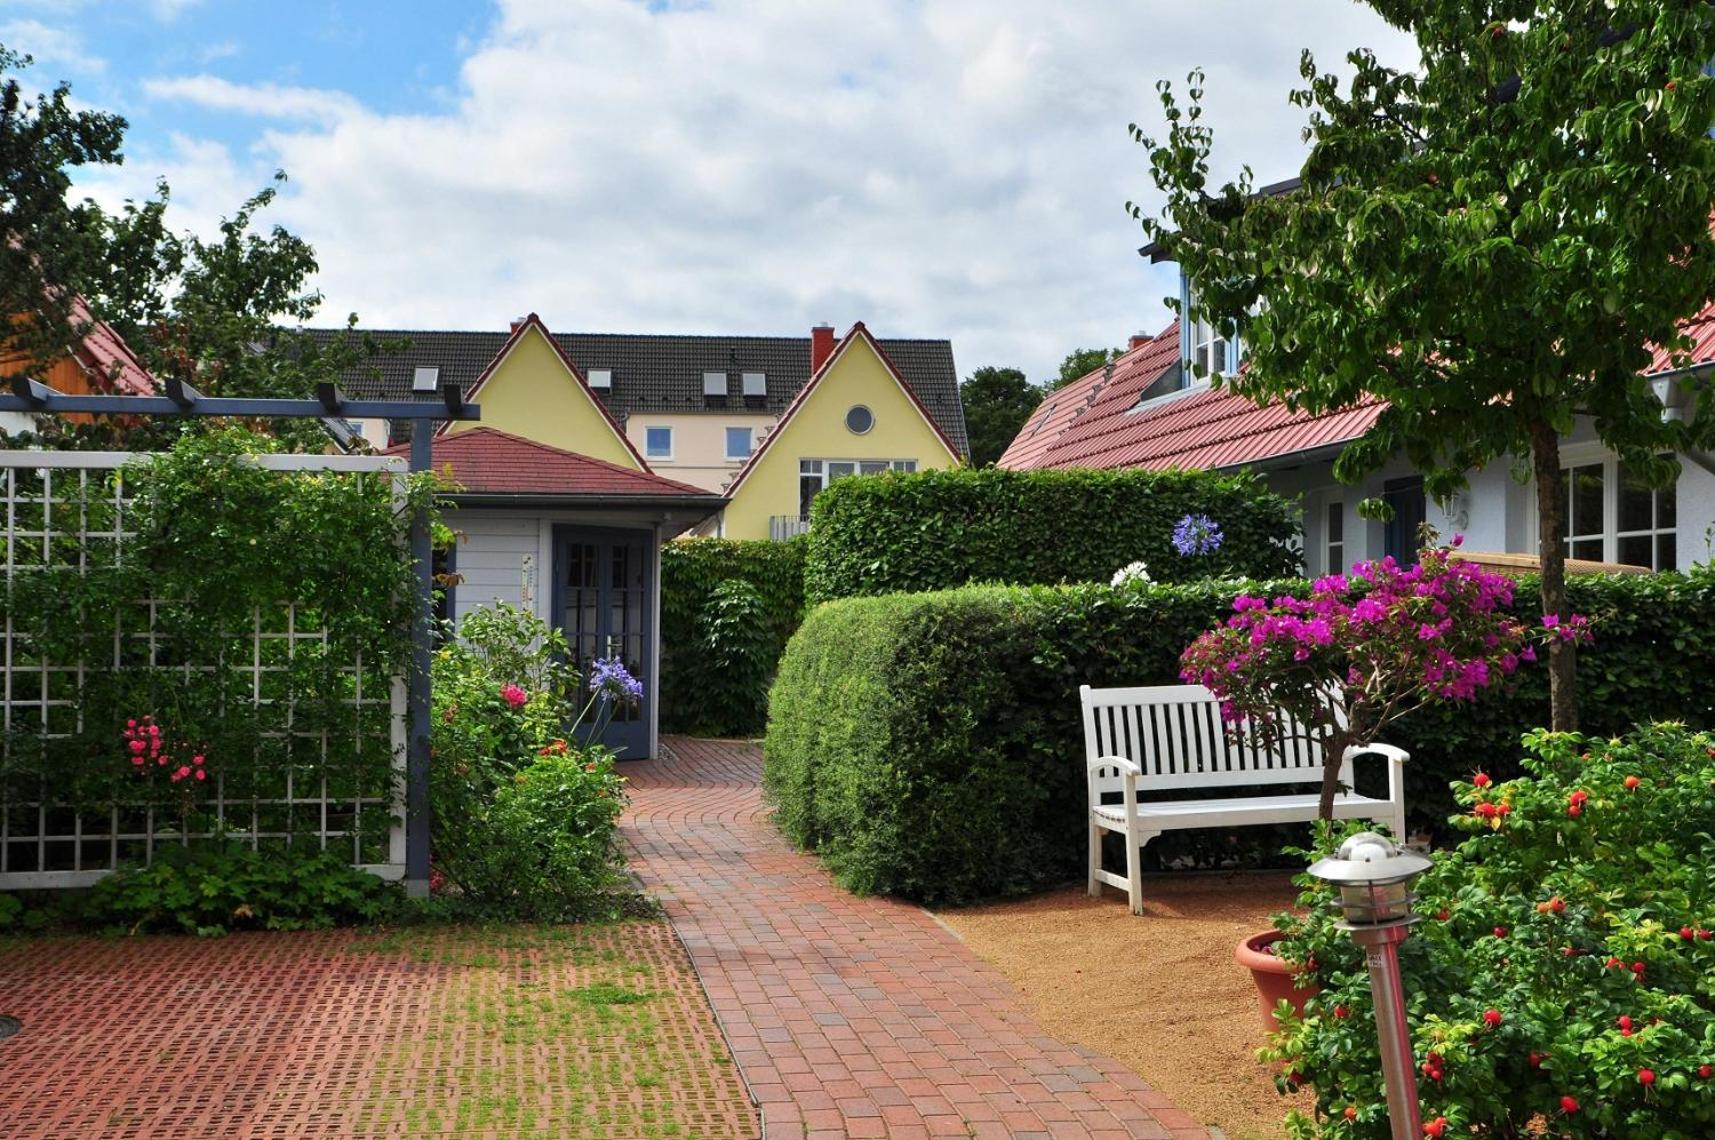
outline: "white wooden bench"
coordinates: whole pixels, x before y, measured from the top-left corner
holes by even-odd
[[[1102,882],[1128,890],[1132,912],[1142,914],[1141,848],[1164,831],[1308,821],[1317,818],[1319,793],[1266,794],[1270,786],[1321,784],[1324,750],[1299,733],[1271,748],[1253,738],[1234,739],[1223,724],[1216,696],[1201,684],[1099,689],[1080,687],[1085,737],[1089,811],[1089,894],[1098,897]],[[1370,743],[1350,746],[1342,759],[1341,785],[1332,810],[1335,818],[1366,818],[1387,824],[1402,842],[1405,824],[1403,766],[1410,754],[1386,744]],[[1371,754],[1388,761],[1388,799],[1360,796],[1352,790],[1352,761]],[[1127,875],[1102,870],[1102,833],[1114,832],[1125,836]],[[1156,793],[1191,789],[1247,793],[1224,798],[1150,800]]]

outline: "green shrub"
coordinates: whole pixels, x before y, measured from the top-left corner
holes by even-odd
[[[336,852],[296,845],[283,849],[259,849],[233,841],[185,847],[173,845],[158,848],[149,866],[122,870],[100,880],[74,907],[83,922],[128,933],[173,932],[216,937],[234,929],[299,930],[372,923],[395,912],[402,897],[395,886],[358,869]]]
[[[691,539],[668,543],[662,549],[662,587],[661,724],[664,731],[726,736],[759,733],[767,715],[767,692],[783,649],[802,618],[805,539],[786,541]]]
[[[945,589],[978,582],[1021,584],[1109,581],[1117,570],[1141,559],[1155,581],[1172,582],[1228,575],[1277,576],[1299,572],[1297,506],[1290,500],[1269,492],[1254,475],[1180,471],[1081,470],[1020,472],[994,468],[956,468],[842,480],[820,493],[814,501],[805,572],[806,596],[811,603],[848,596]],[[1174,527],[1187,515],[1206,515],[1221,528],[1223,539],[1211,554],[1181,555],[1173,546]]]
[[[1399,953],[1426,1123],[1444,1117],[1446,1136],[1685,1137],[1715,1135],[1715,838],[1715,753],[1710,736],[1659,724],[1613,740],[1541,733],[1530,736],[1525,778],[1481,787],[1461,782],[1459,828],[1471,834],[1418,881],[1420,923]],[[1386,1138],[1389,1131],[1364,953],[1336,926],[1332,892],[1304,875],[1303,913],[1281,916],[1283,958],[1310,963],[1323,992],[1278,1037],[1270,1056],[1316,1091],[1315,1116],[1291,1115],[1287,1129],[1293,1137]],[[1332,834],[1318,847],[1325,853],[1338,841]]]
[[[801,845],[818,849],[846,886],[945,903],[1026,891],[1080,876],[1085,851],[1083,749],[1077,687],[1176,683],[1180,651],[1198,634],[1229,615],[1232,597],[1259,584],[1207,582],[1155,586],[975,587],[937,593],[847,599],[816,608],[787,648],[772,696],[764,781],[788,836]],[[1592,732],[1616,733],[1643,717],[1714,726],[1715,574],[1577,578],[1570,583],[1570,608],[1593,618],[1596,641],[1579,652],[1583,721]],[[1453,807],[1447,783],[1483,765],[1499,779],[1514,775],[1520,735],[1548,718],[1546,671],[1537,666],[1522,670],[1516,690],[1486,693],[1479,701],[1415,715],[1390,730],[1387,741],[1410,750],[1407,803],[1415,826],[1433,825]],[[1283,841],[1305,842],[1307,828],[1259,828],[1169,833],[1146,848],[1147,861],[1225,866],[1278,854]],[[1516,612],[1528,620],[1536,588],[1521,581]],[[1300,580],[1263,587],[1268,593],[1309,588]]]
[[[431,782],[433,869],[457,890],[462,909],[486,916],[547,920],[577,918],[605,904],[605,897],[620,885],[623,860],[615,830],[625,795],[610,752],[598,745],[578,744],[578,727],[591,706],[565,660],[564,635],[525,611],[499,604],[471,614],[434,657]]]

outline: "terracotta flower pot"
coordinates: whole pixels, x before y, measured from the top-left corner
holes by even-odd
[[[1258,993],[1259,1009],[1265,1029],[1271,1033],[1279,1028],[1274,1015],[1276,1004],[1284,998],[1298,1013],[1302,1014],[1305,1002],[1320,992],[1320,987],[1312,981],[1301,985],[1298,978],[1299,968],[1290,965],[1273,952],[1272,945],[1283,936],[1279,930],[1271,929],[1244,939],[1235,949],[1235,961],[1250,970]]]

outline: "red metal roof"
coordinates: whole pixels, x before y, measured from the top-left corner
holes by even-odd
[[[1715,302],[1711,302],[1695,315],[1681,325],[1681,330],[1693,339],[1688,362],[1675,361],[1673,352],[1652,345],[1653,355],[1645,374],[1651,375],[1678,370],[1683,367],[1707,364],[1715,360]]]
[[[621,497],[631,496],[692,498],[717,501],[721,497],[705,489],[536,442],[490,427],[477,427],[463,432],[436,436],[432,444],[432,465],[438,470],[449,469],[463,493],[478,494]],[[385,454],[409,454],[409,443],[388,448]]]
[[[1123,467],[1147,469],[1235,467],[1347,442],[1367,432],[1381,410],[1380,401],[1321,415],[1290,411],[1278,405],[1259,406],[1224,389],[1206,388],[1156,397],[1140,408],[1142,395],[1178,362],[1179,340],[1177,321],[1152,340],[1116,360],[1109,376],[1094,372],[1053,396],[1029,420],[1000,463],[1014,468]]]

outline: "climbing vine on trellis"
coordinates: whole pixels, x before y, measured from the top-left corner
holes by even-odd
[[[118,470],[7,467],[0,549],[5,726],[0,748],[0,797],[11,819],[34,813],[39,830],[61,836],[99,835],[109,846],[109,860],[149,856],[118,836],[226,831],[263,843],[309,833],[350,835],[354,862],[382,862],[391,813],[360,806],[393,803],[393,687],[408,665],[417,601],[407,538],[411,510],[436,492],[432,476],[396,479],[392,473],[270,470],[251,459],[277,450],[270,440],[237,428],[213,433],[187,433],[172,451],[143,457]],[[205,760],[211,779],[175,783],[128,762],[125,727],[147,715]],[[67,869],[50,854],[46,862],[12,862],[0,871]],[[27,819],[5,832],[8,853],[18,842]]]

